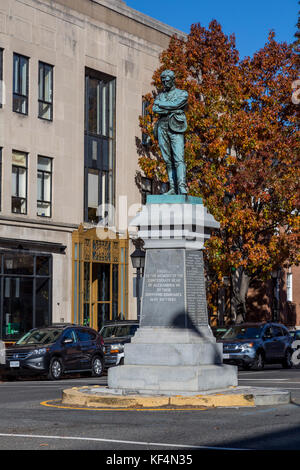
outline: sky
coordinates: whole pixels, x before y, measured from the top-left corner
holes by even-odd
[[[270,30],[274,30],[278,42],[293,42],[299,10],[298,0],[124,0],[127,5],[143,13],[184,32],[189,33],[191,24],[198,23],[207,28],[212,19],[216,19],[220,23],[225,34],[229,35],[234,33],[236,38],[236,44],[240,54],[240,58],[251,56],[265,44]]]

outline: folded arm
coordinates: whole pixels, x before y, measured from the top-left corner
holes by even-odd
[[[185,91],[181,90],[181,93],[176,96],[171,100],[160,100],[159,97],[155,100],[153,108],[153,111],[159,114],[164,114],[164,111],[173,111],[177,109],[181,109],[185,107],[187,103],[188,99],[188,93]]]

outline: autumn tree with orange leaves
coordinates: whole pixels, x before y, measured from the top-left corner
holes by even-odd
[[[297,57],[292,45],[276,42],[274,32],[270,33],[266,45],[251,57],[240,60],[233,36],[228,37],[216,21],[212,21],[207,29],[198,24],[192,25],[189,35],[183,40],[175,36],[171,38],[169,46],[161,55],[159,68],[153,74],[153,85],[156,89],[144,98],[148,104],[146,116],[140,118],[140,124],[143,134],[148,136],[148,145],[143,147],[139,160],[140,167],[146,177],[167,182],[166,168],[153,132],[153,126],[158,116],[152,112],[153,102],[161,87],[160,75],[163,70],[170,69],[176,73],[176,87],[189,91],[188,107],[186,111],[188,126],[185,136],[185,154],[189,195],[202,197],[205,205],[221,225],[206,244],[206,264],[211,282],[209,299],[214,307],[217,289],[222,285],[224,277],[230,277],[232,288],[231,321],[244,321],[246,314],[246,299],[250,281],[256,279],[267,280],[275,268],[299,263],[300,218],[299,213],[299,183],[300,179],[299,156],[299,107],[292,102],[292,83],[298,78]]]

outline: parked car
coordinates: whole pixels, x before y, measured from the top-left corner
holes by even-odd
[[[135,333],[139,326],[139,322],[127,320],[127,321],[111,322],[103,326],[100,331],[100,334],[103,338],[105,346],[105,367],[109,367],[113,366],[122,365],[124,362],[124,345],[130,342],[132,337]]]
[[[292,338],[288,330],[284,325],[275,323],[244,323],[244,324],[232,326],[218,341],[223,343],[223,362],[242,366],[245,370],[253,367],[258,370],[264,369],[264,363],[281,363],[284,368],[292,368]]]
[[[70,324],[55,324],[48,327],[38,328],[33,329],[28,332],[12,346],[6,349],[6,362],[1,368],[3,375],[46,375],[53,380],[57,380],[61,378],[64,373],[85,372],[90,372],[93,376],[98,377],[102,375],[104,368],[104,353],[103,349],[104,343],[100,335],[92,328]]]

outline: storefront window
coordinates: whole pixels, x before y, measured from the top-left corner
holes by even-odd
[[[40,255],[11,250],[6,252],[0,252],[0,311],[1,339],[8,341],[15,341],[32,328],[50,325],[51,315],[51,255]]]

